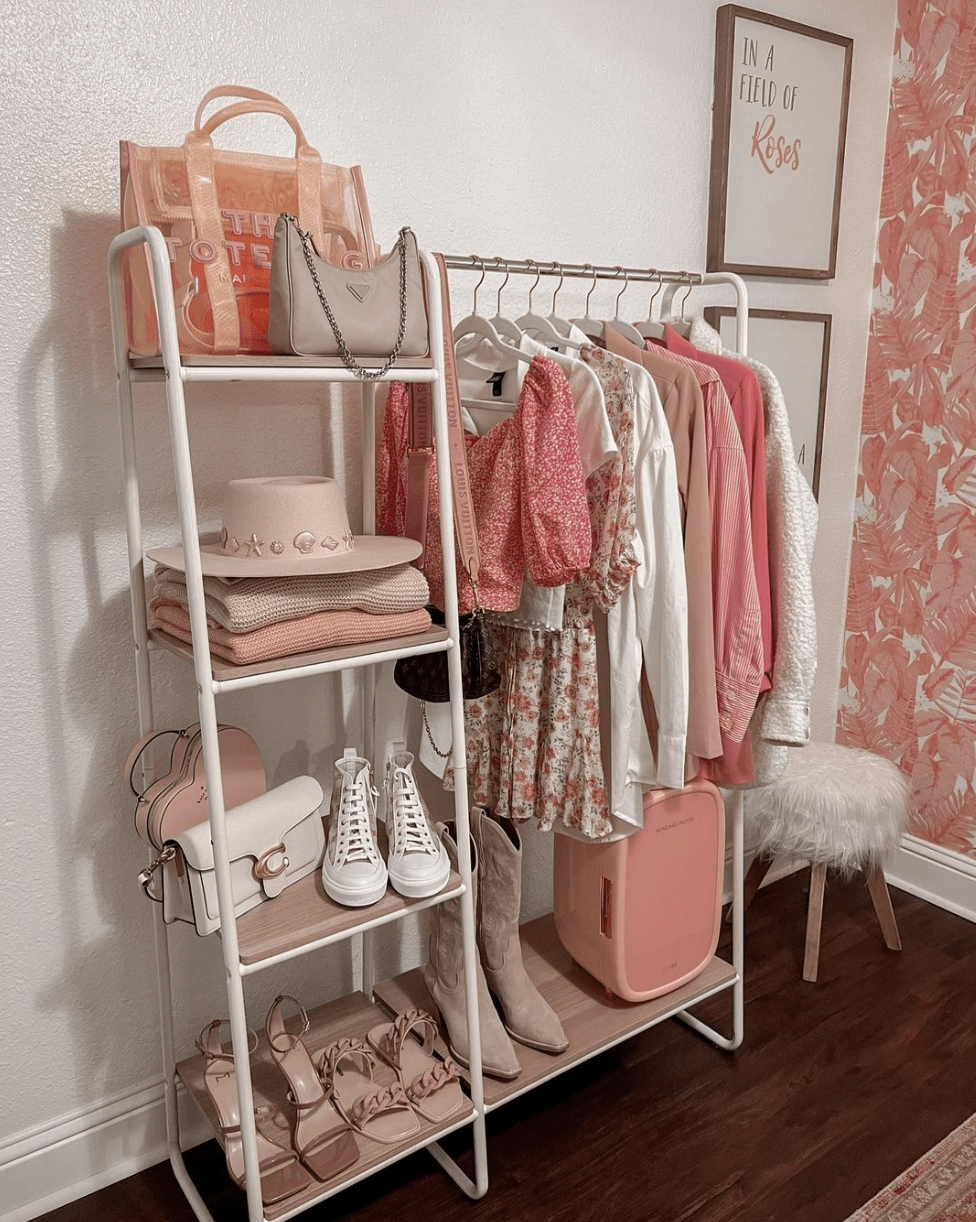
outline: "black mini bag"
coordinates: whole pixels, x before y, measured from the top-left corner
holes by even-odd
[[[475,699],[489,694],[501,685],[501,677],[491,627],[478,601],[471,613],[459,617],[462,688],[464,700]],[[394,666],[394,681],[407,693],[422,701],[445,702],[449,700],[448,665],[446,651],[399,659]],[[433,623],[441,625],[445,623],[444,612],[433,606],[427,606]]]

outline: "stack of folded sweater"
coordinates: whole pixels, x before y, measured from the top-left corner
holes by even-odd
[[[247,664],[323,648],[365,643],[422,632],[432,624],[426,606],[430,594],[425,576],[409,563],[383,568],[309,576],[225,578],[204,575],[203,582],[211,654],[236,664]],[[188,644],[191,640],[185,572],[158,564],[154,572],[150,610],[150,626]]]

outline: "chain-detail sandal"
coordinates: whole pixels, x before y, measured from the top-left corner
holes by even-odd
[[[319,1063],[323,1081],[331,1085],[336,1107],[354,1129],[366,1137],[384,1144],[396,1144],[419,1132],[420,1124],[401,1085],[379,1086],[373,1081],[374,1056],[361,1039],[347,1038],[336,1041],[325,1050]]]
[[[220,1030],[227,1020],[215,1019],[201,1033],[195,1045],[207,1060],[204,1081],[216,1112],[229,1175],[238,1186],[245,1187],[246,1181],[242,1134],[237,1094],[236,1073],[233,1054],[223,1048],[220,1037]],[[262,1201],[267,1206],[298,1193],[312,1182],[293,1150],[282,1147],[258,1130],[256,1138]],[[256,1109],[256,1120],[260,1121],[264,1114],[275,1109]],[[250,1030],[253,1041],[248,1052],[253,1052],[257,1044],[257,1035]]]
[[[335,1107],[330,1088],[322,1083],[302,1038],[310,1028],[307,1012],[295,998],[279,995],[272,1004],[266,1019],[266,1034],[270,1053],[289,1085],[288,1100],[297,1111],[294,1144],[301,1161],[319,1181],[327,1181],[357,1162],[360,1154],[354,1133]],[[294,1002],[299,1012],[302,1027],[296,1035],[288,1031],[283,1011],[285,1001]]]
[[[367,1033],[367,1041],[379,1056],[395,1070],[399,1082],[415,1111],[424,1119],[433,1124],[440,1124],[470,1107],[460,1087],[460,1069],[449,1055],[443,1061],[431,1055],[437,1030],[436,1022],[431,1015],[417,1008],[400,1013],[392,1022],[376,1026]]]

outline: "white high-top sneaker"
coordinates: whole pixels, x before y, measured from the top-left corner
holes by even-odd
[[[419,794],[412,771],[413,753],[404,751],[392,755],[387,762],[386,788],[387,792],[386,823],[389,844],[387,862],[390,882],[396,891],[407,898],[422,898],[437,894],[447,882],[450,871],[449,858],[439,836],[435,833],[424,804]]]
[[[379,901],[386,892],[388,873],[376,842],[376,790],[372,787],[370,762],[356,755],[355,749],[346,747],[342,758],[336,761],[336,774],[332,794],[327,842],[321,870],[324,889],[333,901],[348,906],[366,906]]]

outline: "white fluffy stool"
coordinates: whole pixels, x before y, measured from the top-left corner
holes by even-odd
[[[900,951],[901,944],[883,870],[884,858],[896,847],[910,815],[910,784],[894,763],[871,752],[834,743],[813,743],[801,748],[790,748],[788,766],[779,780],[746,792],[744,805],[748,830],[758,836],[758,853],[748,870],[744,888],[744,907],[749,904],[776,858],[781,857],[810,861],[811,874],[803,974],[804,980],[816,981],[826,869],[835,867],[848,877],[862,871],[888,948]]]

